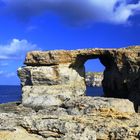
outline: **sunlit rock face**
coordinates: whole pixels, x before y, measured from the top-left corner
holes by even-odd
[[[66,99],[72,98],[76,96],[84,96],[86,88],[85,83],[85,71],[84,64],[87,60],[92,59],[100,59],[101,63],[105,66],[104,77],[102,83],[105,96],[110,97],[123,98],[127,98],[131,100],[135,103],[135,108],[137,108],[140,103],[140,46],[136,46],[132,47],[117,49],[88,49],[70,50],[72,51],[65,50],[43,51],[34,51],[27,54],[25,62],[26,66],[19,69],[18,74],[21,80],[21,83],[23,87],[23,104],[31,106],[37,106],[41,104],[48,105],[50,101],[56,103],[55,105],[59,105],[63,103]],[[37,102],[32,102],[37,98],[35,97],[39,97]],[[44,101],[44,97],[47,99]]]
[[[41,51],[30,52],[27,54],[25,62],[26,66],[19,68],[18,73],[21,81],[22,89],[22,104],[16,103],[12,103],[4,105],[0,105],[0,140],[21,140],[25,139],[32,140],[72,140],[70,139],[83,140],[109,139],[113,140],[118,139],[128,139],[126,140],[140,139],[140,114],[135,112],[133,103],[130,100],[134,102],[136,110],[140,103],[140,49],[138,45],[134,47],[132,47],[121,49],[89,49],[68,51],[64,50],[40,52]],[[89,59],[96,59],[97,57],[105,67],[104,76],[102,83],[105,96],[110,97],[117,97],[117,98],[95,97],[91,97],[85,96],[86,85],[85,84],[85,72],[84,63]],[[127,98],[129,99],[116,99],[118,98]]]
[[[134,110],[133,103],[126,99],[121,99],[98,97],[89,97],[85,96],[83,97],[76,97],[72,99],[65,101],[62,106],[49,106],[43,109],[37,109],[26,107],[21,104],[12,103],[0,105],[0,140],[110,140],[140,140],[140,114],[136,114]]]
[[[61,105],[64,101],[73,97],[79,96],[83,96],[85,93],[85,89],[86,89],[85,85],[84,76],[84,69],[80,69],[80,67],[77,71],[76,69],[70,68],[68,64],[59,64],[61,65],[45,66],[28,66],[20,68],[18,71],[21,81],[23,95],[22,93],[22,100],[23,104],[27,106],[40,107],[55,105]]]

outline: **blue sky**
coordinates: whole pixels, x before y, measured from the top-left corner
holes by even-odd
[[[33,50],[43,50],[66,49],[95,48],[116,48],[125,47],[131,45],[140,45],[140,4],[139,0],[110,0],[108,1],[100,0],[39,0],[41,1],[35,0],[0,0],[0,85],[14,85],[19,84],[19,80],[16,73],[17,69],[18,68],[23,65],[24,60],[26,52]],[[97,59],[86,63],[86,71],[102,71],[104,68]]]

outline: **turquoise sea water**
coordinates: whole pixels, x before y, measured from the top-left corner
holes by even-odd
[[[6,86],[0,86],[0,103],[4,103],[17,101],[21,101],[21,87],[19,86],[8,86],[4,85]],[[87,96],[101,96],[103,95],[103,91],[102,88],[98,87],[87,87]]]

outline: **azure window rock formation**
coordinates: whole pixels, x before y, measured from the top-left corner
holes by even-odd
[[[39,52],[37,51],[28,53],[25,61],[26,66],[19,68],[18,73],[21,80],[22,90],[22,103],[16,103],[0,104],[0,140],[72,140],[94,140],[98,139],[123,140],[140,140],[140,113],[135,112],[133,103],[129,99],[132,100],[137,107],[140,102],[140,68],[139,70],[140,63],[139,46],[134,47],[132,47],[121,49],[90,49],[70,51],[64,51],[66,50]],[[84,63],[89,59],[93,59],[95,58],[99,58],[101,62],[105,67],[103,85],[105,96],[110,97],[129,98],[127,99],[122,99],[101,97],[91,97],[85,96],[85,76]]]
[[[105,67],[104,76],[102,83],[105,97],[126,98],[134,102],[136,110],[140,104],[140,46],[132,46],[132,47],[116,49],[89,49],[69,50],[71,51],[65,50],[43,51],[37,51],[29,52],[26,57],[25,62],[26,66],[19,68],[18,73],[21,81],[23,96],[22,100],[23,104],[27,106],[38,107],[43,107],[53,105],[61,105],[65,101],[71,98],[79,96],[84,96],[86,91],[85,78],[85,72],[84,63],[90,59],[94,59],[98,58]]]

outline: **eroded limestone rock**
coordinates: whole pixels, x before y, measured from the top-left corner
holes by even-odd
[[[72,115],[85,115],[89,114],[87,115],[93,114],[98,111],[103,110],[118,110],[116,111],[121,112],[126,113],[124,112],[131,113],[135,113],[135,112],[134,108],[133,103],[128,100],[113,98],[96,97],[92,98],[94,97],[77,97],[79,98],[75,98],[65,102],[63,105],[64,108],[66,108],[68,113]]]
[[[0,140],[21,140],[25,139],[34,140],[69,140],[73,139],[74,140],[90,140],[103,139],[118,140],[116,139],[130,140],[134,139],[139,140],[140,136],[140,115],[135,113],[131,102],[127,100],[121,99],[115,99],[111,98],[109,99],[101,97],[96,98],[90,97],[76,97],[64,102],[63,106],[51,106],[44,109],[34,110],[30,108],[26,108],[21,103],[20,105],[16,104],[0,105]],[[76,113],[77,111],[74,111],[74,107],[79,113]],[[117,106],[115,102],[119,102]]]
[[[65,65],[60,64],[62,65],[52,66],[44,66],[36,67],[38,66],[31,67],[33,66],[28,66],[21,68],[18,70],[18,74],[21,80],[22,90],[22,100],[23,104],[27,106],[38,107],[43,107],[54,105],[61,105],[64,101],[73,97],[86,95],[85,94],[86,86],[85,87],[84,74],[84,68],[76,70],[77,69],[70,68],[68,64],[63,64]]]
[[[41,66],[39,67],[35,66],[33,67],[29,66],[23,67],[18,70],[18,74],[21,80],[21,82],[22,86],[31,85],[61,85],[66,84],[64,85],[71,84],[76,84],[80,82],[82,85],[82,83],[85,84],[84,81],[84,68],[82,69],[76,69],[70,68],[68,64],[63,64],[65,65],[60,64],[62,65],[48,66]]]
[[[107,97],[108,97],[127,98],[134,102],[136,110],[137,110],[137,108],[140,104],[140,62],[140,46],[133,46],[135,47],[131,47],[124,49],[119,49],[114,53],[110,53],[107,57],[105,56],[100,59],[101,61],[105,66],[104,76],[103,85],[104,92]]]
[[[21,127],[15,127],[14,130],[0,130],[0,139],[3,140],[26,140],[24,139],[29,140],[45,140],[43,138],[38,135],[34,134],[29,134],[26,130]]]
[[[32,107],[37,108],[44,108],[48,106],[56,105],[60,105],[64,103],[63,102],[71,98],[73,98],[79,96],[83,96],[84,91],[85,93],[85,88],[82,84],[78,83],[76,84],[63,85],[47,86],[24,86],[22,89],[23,94],[22,95],[22,104],[25,104],[23,105]]]
[[[105,66],[104,77],[102,84],[103,86],[104,94],[106,97],[125,98],[129,99],[134,102],[136,111],[140,103],[140,46],[132,46],[132,47],[117,49],[84,49],[74,50],[68,51],[68,50],[42,51],[37,51],[29,52],[26,57],[25,61],[26,67],[19,69],[19,76],[21,80],[21,84],[24,86],[34,86],[39,85],[37,86],[43,85],[52,87],[56,90],[54,85],[59,85],[63,87],[61,92],[59,89],[60,95],[65,89],[65,85],[69,86],[69,92],[73,93],[73,89],[78,90],[82,89],[83,93],[78,95],[85,95],[85,89],[84,74],[85,76],[84,68],[84,64],[87,60],[92,59],[96,59],[96,58],[100,59],[101,63]],[[74,83],[72,89],[71,87],[72,83]],[[82,85],[78,87],[79,83]],[[24,91],[23,94],[24,97]],[[29,92],[32,93],[34,92]]]
[[[140,95],[140,50],[139,46],[123,49],[90,49],[70,51],[55,51],[39,52],[37,51],[28,53],[25,62],[26,66],[19,69],[18,74],[21,80],[23,96],[22,97],[22,104],[17,103],[2,105],[0,105],[0,140],[22,140],[24,139],[33,140],[94,140],[99,139],[104,140],[134,140],[140,140],[140,114],[136,114],[132,102],[126,99],[109,98],[99,97],[89,97],[85,96],[84,67],[84,63],[89,59],[99,58],[102,64],[106,67],[104,73],[103,87],[105,92],[105,96],[114,97],[127,98],[131,100],[135,103],[135,107],[139,105]]]

